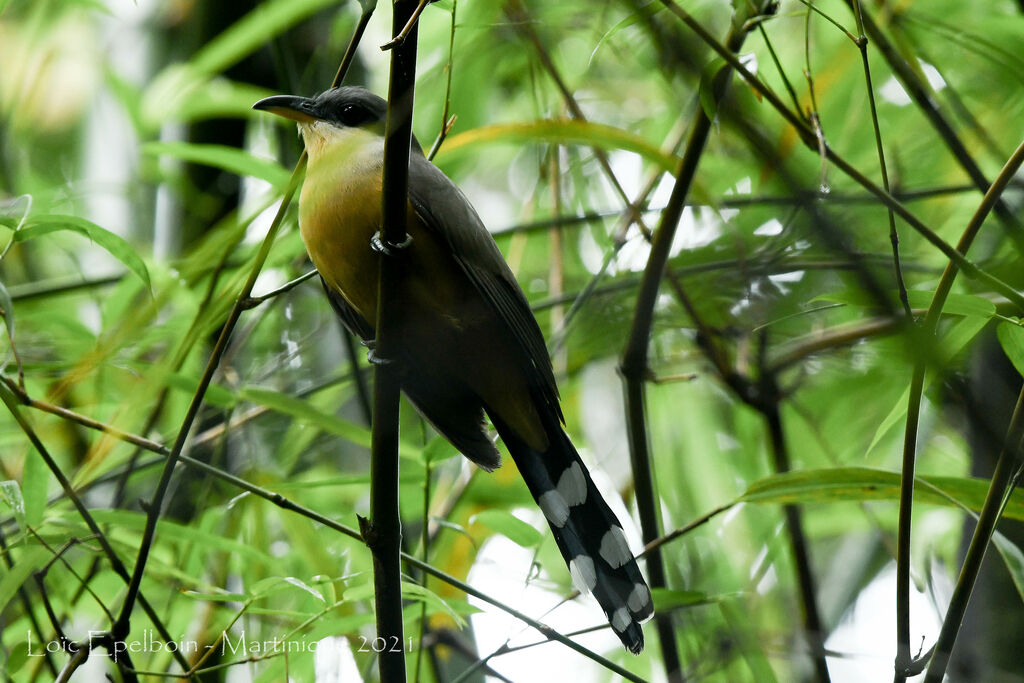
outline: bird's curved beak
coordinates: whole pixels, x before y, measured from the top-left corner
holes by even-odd
[[[265,111],[302,123],[309,123],[322,119],[317,114],[314,101],[310,98],[288,95],[276,95],[259,100],[251,108]]]

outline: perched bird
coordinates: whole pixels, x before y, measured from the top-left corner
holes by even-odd
[[[403,391],[422,415],[465,456],[488,472],[500,465],[500,457],[488,435],[483,416],[488,414],[548,522],[577,588],[594,593],[617,636],[632,653],[639,653],[644,645],[641,623],[653,615],[652,597],[626,542],[621,525],[599,493],[563,427],[557,387],[544,339],[525,297],[495,243],[466,197],[444,173],[427,160],[415,138],[409,164],[409,203],[406,229],[413,242],[403,253],[396,318],[400,319],[397,357]],[[297,121],[308,155],[308,167],[298,206],[301,236],[336,312],[354,334],[372,341],[377,307],[378,251],[371,248],[371,240],[382,224],[382,178],[386,101],[361,87],[338,87],[311,98],[281,95],[260,100],[253,107]]]

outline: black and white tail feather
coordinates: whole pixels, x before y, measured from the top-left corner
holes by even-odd
[[[575,448],[560,426],[548,428],[550,444],[546,452],[540,453],[530,448],[509,429],[492,417],[492,421],[507,447],[531,493],[547,520],[576,587],[583,593],[592,593],[602,608],[616,635],[632,653],[639,654],[645,645],[641,624],[653,616],[653,606],[649,589],[627,544],[621,525],[599,492]]]

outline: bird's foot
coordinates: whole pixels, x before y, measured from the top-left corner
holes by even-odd
[[[396,256],[411,245],[413,240],[412,236],[407,234],[402,242],[398,243],[386,242],[383,238],[381,232],[377,230],[371,238],[371,248],[375,251],[389,257]]]
[[[377,354],[376,347],[376,340],[374,339],[361,341],[362,345],[368,348],[367,358],[370,363],[376,365],[388,365],[392,363],[393,359],[382,357]]]

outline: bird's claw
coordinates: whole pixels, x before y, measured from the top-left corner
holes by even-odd
[[[372,364],[380,366],[390,365],[393,361],[393,359],[382,357],[377,355],[375,347],[370,347],[367,356],[368,361]]]
[[[411,235],[406,234],[404,240],[399,243],[385,242],[380,231],[376,231],[371,238],[371,249],[386,256],[392,257],[397,255],[412,244],[413,239]]]

